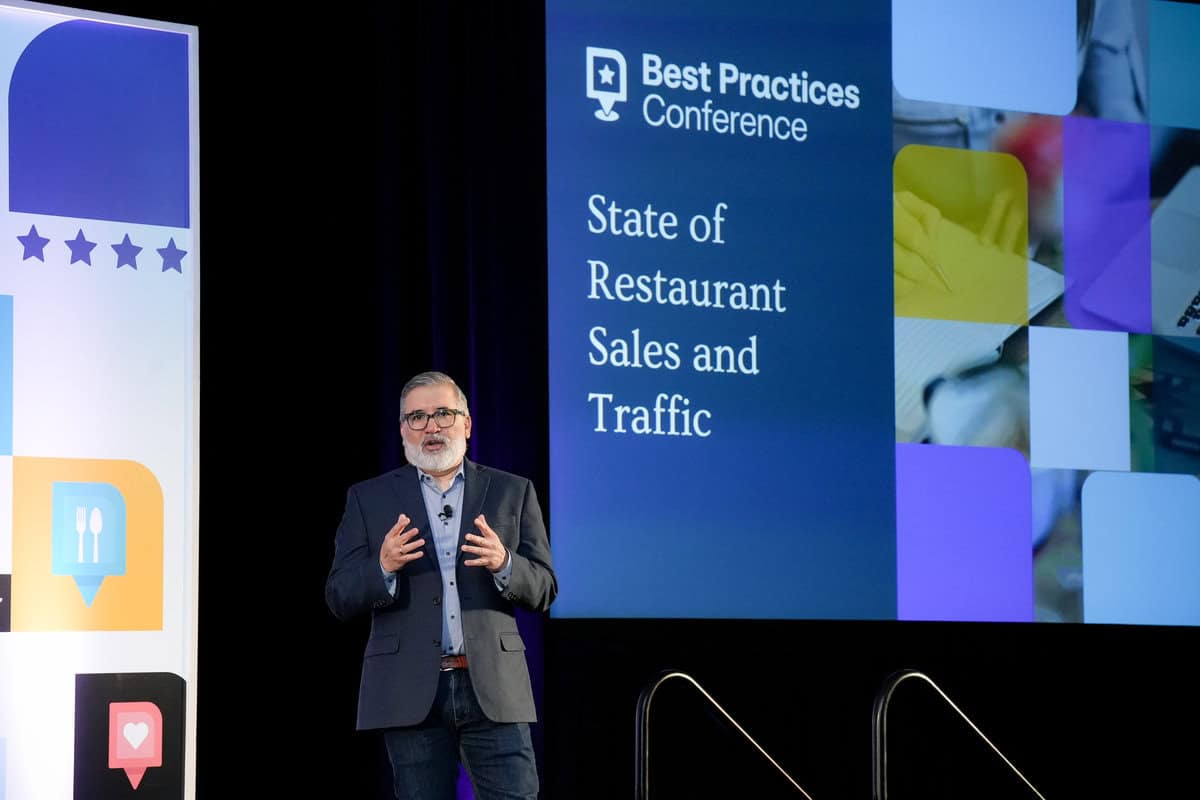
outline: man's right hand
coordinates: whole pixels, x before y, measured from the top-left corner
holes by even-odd
[[[383,570],[388,573],[396,573],[408,563],[423,556],[424,539],[414,539],[420,531],[415,528],[404,530],[411,520],[404,514],[400,514],[396,522],[385,536],[380,552],[380,564]]]

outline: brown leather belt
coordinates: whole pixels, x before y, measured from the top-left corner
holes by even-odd
[[[457,669],[467,669],[467,659],[465,655],[442,655],[440,661],[440,671],[447,671]]]

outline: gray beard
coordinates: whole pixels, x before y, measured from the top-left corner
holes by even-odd
[[[441,437],[441,441],[446,443],[447,447],[438,453],[426,454],[422,449],[420,444],[414,445],[405,439],[403,443],[406,459],[417,468],[428,473],[437,473],[446,471],[456,466],[464,459],[467,445],[465,437]]]

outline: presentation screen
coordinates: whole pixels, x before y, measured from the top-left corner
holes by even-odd
[[[196,28],[51,7],[0,5],[0,196],[0,586],[0,800],[48,798],[183,797],[193,795],[198,465],[198,160]]]
[[[959,2],[872,0],[782,4],[771,2],[563,2],[547,2],[548,293],[552,536],[561,591],[552,613],[558,617],[853,619],[1200,624],[1200,482],[1200,83],[1200,6],[1163,0]]]

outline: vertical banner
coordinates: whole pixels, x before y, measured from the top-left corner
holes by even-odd
[[[566,3],[553,0],[547,5],[549,312],[551,491],[556,566],[563,589],[553,613],[571,617],[896,618],[896,581],[891,204],[891,41],[889,0],[809,4],[738,2]]]
[[[195,28],[60,9],[0,7],[0,208],[0,564],[0,736],[6,755],[0,796],[28,798],[183,798],[188,781],[186,691],[194,677],[198,412],[198,162]]]

